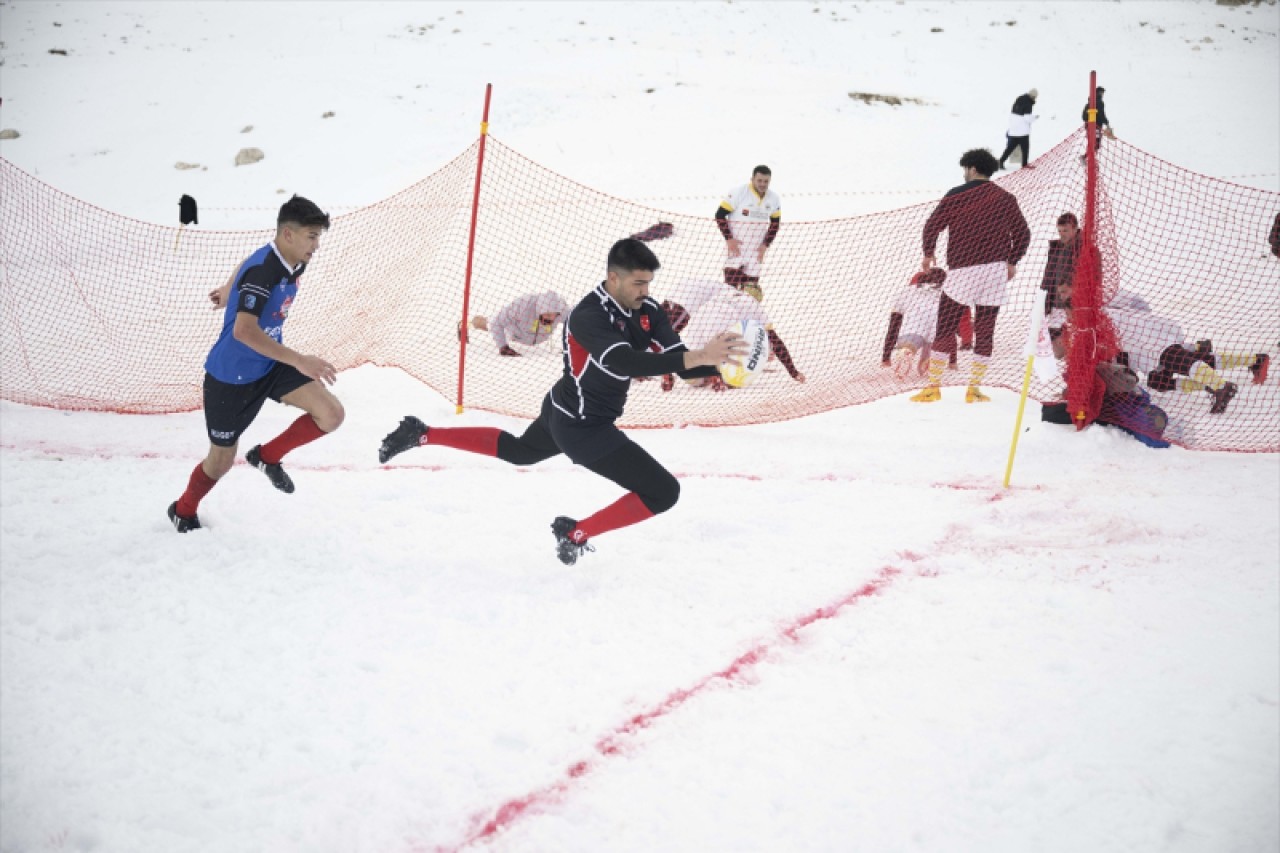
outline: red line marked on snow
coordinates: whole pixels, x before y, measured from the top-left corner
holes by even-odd
[[[519,820],[536,813],[541,807],[557,802],[567,794],[574,783],[597,769],[603,761],[622,752],[627,740],[673,712],[711,687],[722,684],[743,684],[746,673],[784,643],[797,643],[801,631],[818,621],[836,617],[841,611],[862,599],[879,594],[903,571],[895,566],[885,566],[866,584],[828,604],[792,620],[779,628],[773,637],[761,642],[736,658],[726,667],[702,678],[690,687],[678,689],[650,709],[632,717],[599,739],[593,746],[593,755],[567,767],[562,778],[536,790],[502,803],[487,816],[485,812],[474,817],[472,831],[456,845],[436,848],[440,851],[459,851],[496,835]],[[901,557],[912,562],[922,559],[922,555],[906,552]]]
[[[0,450],[35,453],[57,458],[113,460],[119,459],[176,460],[189,464],[193,458],[190,454],[168,453],[138,450],[126,451],[109,448],[77,447],[61,447],[45,441],[37,440],[18,443],[0,441]],[[288,466],[293,471],[335,472],[390,471],[423,471],[431,473],[470,472],[486,469],[486,463],[467,465],[429,464],[398,460],[394,463],[374,466],[347,463],[325,464],[298,463],[290,460]],[[845,483],[874,482],[873,478],[858,474],[823,473],[805,474],[781,474],[776,478],[769,475],[745,472],[675,471],[677,479],[736,480],[752,482],[768,482],[775,479],[792,481]],[[968,492],[989,492],[986,502],[996,503],[1016,491],[1044,491],[1041,485],[1001,487],[993,477],[986,480],[977,480],[930,483],[929,488]],[[519,467],[509,470],[528,475],[558,473],[585,476],[590,473],[576,467]],[[243,459],[238,459],[236,465],[245,465]]]
[[[20,443],[0,442],[0,450],[42,454],[47,456],[83,459],[116,460],[121,459],[176,460],[192,465],[196,458],[191,453],[159,452],[106,448],[57,446],[52,443],[37,440]],[[434,473],[455,472],[472,472],[488,468],[492,460],[478,464],[428,464],[405,461],[398,458],[394,462],[380,465],[364,465],[347,463],[317,464],[287,460],[286,467],[292,471],[342,472],[381,471],[425,471]],[[681,479],[742,480],[754,482],[768,482],[775,478],[757,473],[700,471],[676,471],[674,475]],[[869,480],[865,475],[822,473],[804,475],[780,474],[781,479],[817,482],[857,482]],[[566,459],[559,467],[521,467],[507,468],[521,474],[536,474],[567,473],[584,476],[596,476],[569,464]],[[244,465],[241,457],[235,464]]]

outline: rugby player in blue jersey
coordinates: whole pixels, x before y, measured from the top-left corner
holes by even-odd
[[[632,379],[675,373],[686,379],[714,376],[720,363],[736,362],[747,346],[740,336],[729,331],[716,336],[704,348],[690,351],[674,331],[663,308],[649,296],[649,288],[660,262],[645,243],[631,237],[615,243],[608,254],[607,277],[570,312],[561,333],[564,373],[544,399],[539,417],[519,436],[491,427],[457,428],[430,427],[411,415],[383,440],[378,456],[382,464],[406,450],[425,445],[440,445],[498,458],[515,465],[532,465],[562,453],[570,460],[620,485],[628,494],[580,522],[562,515],[552,522],[558,559],[573,565],[595,536],[645,520],[673,507],[681,489],[675,477],[614,424],[623,412]]]
[[[233,466],[241,434],[250,427],[267,398],[302,409],[304,413],[274,440],[252,448],[245,456],[250,465],[264,472],[274,487],[288,494],[294,491],[293,482],[280,463],[286,453],[337,429],[344,419],[344,407],[325,385],[336,382],[335,367],[320,357],[300,353],[284,345],[282,329],[300,286],[301,276],[330,223],[329,217],[309,200],[295,195],[279,209],[275,238],[244,261],[228,283],[210,295],[212,302],[225,308],[222,332],[206,358],[203,391],[204,412],[210,445],[207,457],[193,469],[185,493],[168,507],[168,517],[178,532],[184,533],[202,527],[196,511],[201,500]]]

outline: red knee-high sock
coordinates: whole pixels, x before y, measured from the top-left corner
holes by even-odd
[[[609,531],[619,529],[653,517],[654,513],[649,509],[635,493],[629,493],[617,501],[589,517],[578,522],[576,529],[584,533],[587,539]]]
[[[961,315],[957,329],[961,344],[965,346],[972,346],[974,335],[973,323],[967,306],[964,313]]]
[[[497,455],[498,439],[502,430],[485,427],[463,428],[446,428],[430,427],[427,436],[427,444],[445,446],[469,452],[493,457]]]
[[[262,461],[268,464],[279,464],[285,455],[298,447],[313,441],[327,434],[317,425],[311,414],[303,414],[290,425],[282,434],[262,446],[260,452]]]
[[[198,505],[202,498],[216,485],[218,481],[208,476],[203,467],[203,463],[199,463],[193,470],[186,490],[177,502],[176,513],[185,518],[190,518],[197,515]]]

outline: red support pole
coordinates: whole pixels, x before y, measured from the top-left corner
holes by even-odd
[[[1097,165],[1096,158],[1097,149],[1096,100],[1096,71],[1090,71],[1089,102],[1087,117],[1086,184],[1084,234],[1086,248],[1094,245],[1096,198]]]
[[[463,402],[466,350],[469,337],[468,326],[470,293],[479,205],[485,149],[488,133],[490,103],[493,84],[487,84],[486,88],[478,155],[469,233],[462,308],[462,315],[459,327],[459,366],[456,405],[456,413],[461,414],[463,410]]]
[[[1091,420],[1089,409],[1094,397],[1094,368],[1098,358],[1097,312],[1100,307],[1101,283],[1101,255],[1096,244],[1097,146],[1096,71],[1091,71],[1086,122],[1086,176],[1084,221],[1080,238],[1082,242],[1073,279],[1072,314],[1073,340],[1068,357],[1068,401],[1076,429],[1083,429]]]

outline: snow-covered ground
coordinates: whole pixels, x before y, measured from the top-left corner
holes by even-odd
[[[523,426],[521,421],[453,407],[399,371],[366,366],[344,373],[335,388],[349,412],[341,431],[288,457],[299,491],[286,497],[241,465],[201,505],[208,531],[178,537],[163,516],[205,449],[201,414],[133,417],[0,405],[0,851],[846,850],[945,851],[1276,850],[1280,836],[1280,456],[1152,451],[1116,431],[1023,424],[1010,490],[1001,488],[1018,401],[1002,391],[988,407],[965,406],[956,392],[923,411],[899,397],[803,420],[750,428],[637,431],[635,438],[682,478],[682,502],[662,517],[606,536],[571,570],[553,559],[550,518],[588,513],[618,496],[615,487],[559,459],[527,470],[435,447],[377,465],[377,442],[407,412],[435,423]],[[182,192],[202,200],[202,228],[262,227],[286,192],[300,192],[337,211],[372,203],[434,171],[475,140],[485,82],[495,84],[492,130],[507,146],[586,185],[675,212],[710,214],[721,192],[769,162],[789,219],[817,219],[926,201],[957,182],[957,153],[974,144],[999,145],[1012,97],[1033,85],[1041,91],[1033,157],[1076,128],[1090,69],[1098,69],[1117,134],[1171,163],[1266,189],[1280,189],[1280,9],[1203,3],[106,3],[0,2],[0,127],[19,130],[0,155],[65,192],[138,219],[173,224]],[[269,405],[247,441],[274,436],[294,415]],[[862,104],[851,91],[919,99],[899,107]],[[234,168],[236,150],[262,148],[263,162]]]

